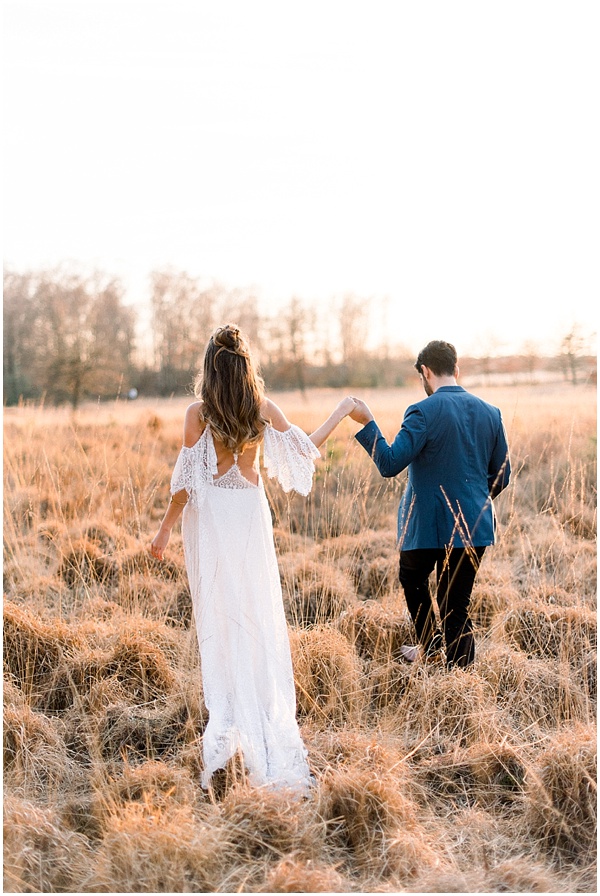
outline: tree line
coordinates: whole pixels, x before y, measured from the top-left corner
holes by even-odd
[[[316,309],[294,296],[275,317],[261,315],[257,296],[249,290],[227,288],[219,284],[204,285],[186,273],[170,269],[154,271],[150,274],[149,327],[147,338],[140,331],[140,310],[126,304],[125,288],[119,279],[103,273],[83,273],[63,266],[55,269],[24,272],[8,270],[4,272],[4,402],[11,405],[21,400],[43,400],[54,403],[70,402],[75,408],[83,399],[112,398],[136,390],[138,394],[165,396],[185,393],[195,377],[207,340],[218,323],[235,322],[244,330],[261,362],[261,369],[269,388],[305,388],[317,386],[401,385],[411,364],[408,351],[376,353],[365,348],[368,320],[365,300],[347,294],[335,308],[327,308],[326,323]]]
[[[269,389],[324,387],[400,387],[413,373],[413,352],[386,339],[375,349],[368,349],[369,301],[350,293],[324,307],[312,306],[295,296],[274,316],[261,315],[257,296],[250,290],[232,289],[213,283],[207,285],[181,271],[166,268],[150,274],[148,334],[141,332],[141,310],[128,305],[122,280],[103,272],[84,272],[65,266],[52,269],[20,272],[9,270],[4,271],[3,389],[5,405],[31,400],[70,404],[75,408],[85,399],[105,399],[138,394],[165,396],[189,392],[210,334],[219,323],[235,322],[245,331],[260,361],[262,373]],[[575,383],[583,350],[584,338],[574,330],[563,341],[562,361],[565,372]],[[526,362],[532,366],[533,349]]]

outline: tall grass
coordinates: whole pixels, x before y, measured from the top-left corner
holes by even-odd
[[[174,532],[165,563],[155,563],[146,549],[164,510],[170,470],[179,449],[185,401],[105,405],[71,414],[32,406],[5,410],[5,609],[4,614],[5,890],[100,892],[397,892],[595,892],[596,737],[596,564],[595,395],[590,389],[515,389],[480,393],[502,407],[512,448],[513,482],[496,503],[500,524],[499,544],[487,552],[472,597],[478,659],[470,671],[404,664],[398,649],[412,639],[412,628],[396,578],[395,516],[405,477],[384,482],[352,436],[357,426],[346,421],[326,446],[309,499],[286,495],[268,481],[294,663],[300,724],[317,784],[312,799],[299,802],[286,794],[250,789],[239,759],[218,775],[211,795],[200,788],[202,734],[207,720],[180,535]],[[338,401],[336,392],[276,396],[288,417],[310,432]],[[410,390],[365,395],[388,438],[396,433],[406,404],[421,396]]]

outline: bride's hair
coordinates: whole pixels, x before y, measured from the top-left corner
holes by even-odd
[[[240,451],[247,444],[255,444],[260,440],[267,422],[261,413],[261,405],[265,397],[264,383],[253,360],[246,340],[236,325],[228,324],[219,328],[212,334],[205,352],[203,371],[198,377],[195,386],[195,394],[203,400],[202,415],[205,421],[209,423],[214,436],[232,451]]]

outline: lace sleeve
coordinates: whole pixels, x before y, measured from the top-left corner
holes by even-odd
[[[184,489],[191,495],[193,488],[193,449],[183,446],[176,461],[171,478],[170,491],[172,495]]]
[[[290,429],[281,432],[270,426],[266,427],[264,437],[264,463],[267,474],[271,478],[277,478],[285,492],[293,490],[303,495],[308,495],[311,489],[314,472],[314,460],[320,457],[320,452],[306,434],[297,426],[291,425]]]
[[[193,504],[198,504],[207,482],[217,473],[217,461],[211,434],[208,425],[195,445],[191,447],[183,446],[176,461],[171,478],[170,491],[172,495],[183,489],[187,491]]]

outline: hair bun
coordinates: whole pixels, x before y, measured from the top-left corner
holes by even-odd
[[[238,350],[240,346],[240,329],[234,325],[229,324],[216,330],[213,338],[216,346],[234,351]]]

